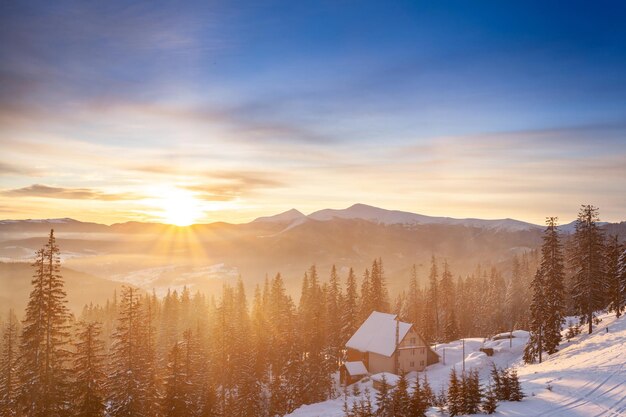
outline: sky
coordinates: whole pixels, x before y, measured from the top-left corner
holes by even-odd
[[[598,205],[602,221],[626,221],[626,24],[626,6],[622,1],[564,2],[335,1],[210,1],[186,2],[72,1],[0,2],[0,219],[69,217],[108,224],[127,221],[167,221],[180,216],[195,222],[241,222],[295,208],[307,213],[324,208],[341,208],[360,203],[436,216],[518,219],[542,224],[546,216],[559,216],[564,223],[573,220],[581,204]]]

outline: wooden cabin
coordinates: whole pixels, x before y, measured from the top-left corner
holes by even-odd
[[[439,355],[431,349],[417,332],[412,324],[399,321],[396,315],[378,312],[374,311],[355,333],[346,344],[347,352],[347,363],[361,362],[369,374],[376,374],[384,372],[397,375],[403,372],[422,371],[429,365],[439,362]]]

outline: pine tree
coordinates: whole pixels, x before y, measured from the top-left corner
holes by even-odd
[[[163,404],[163,414],[167,417],[183,417],[191,414],[187,377],[185,370],[182,348],[180,343],[176,343],[169,352],[168,375],[165,382],[166,388],[166,392]]]
[[[505,387],[506,383],[504,379],[505,376],[502,371],[497,368],[495,364],[492,364],[491,375],[491,383],[497,400],[508,400],[508,395]]]
[[[73,372],[75,379],[73,384],[74,410],[73,415],[77,417],[92,417],[103,416],[105,411],[104,384],[105,377],[103,365],[104,351],[104,342],[100,339],[101,331],[101,324],[98,322],[80,322],[78,326],[77,339],[75,343],[75,351]]]
[[[617,235],[609,237],[606,249],[606,257],[607,263],[606,267],[608,286],[607,292],[609,304],[608,305],[608,310],[616,313],[616,317],[620,317],[625,308],[624,301],[624,296],[622,292],[622,286],[620,270],[620,256],[624,251],[624,247],[620,243]]]
[[[557,229],[557,223],[558,219],[555,217],[549,217],[546,221],[547,227],[544,233],[541,252],[542,256],[540,267],[542,271],[542,282],[544,286],[543,292],[545,307],[545,311],[542,342],[543,342],[543,349],[549,354],[555,353],[561,340],[561,327],[564,322],[565,313],[564,294],[564,271],[562,249]]]
[[[347,342],[354,333],[358,327],[358,323],[357,321],[359,316],[358,307],[358,292],[356,278],[353,269],[350,267],[346,283],[346,293],[344,299],[344,304],[341,312],[342,314],[342,340],[341,338],[342,347]]]
[[[394,417],[409,417],[410,402],[410,398],[408,392],[408,384],[406,374],[402,372],[399,379],[397,384],[392,394],[392,408]]]
[[[512,263],[512,274],[507,286],[505,299],[505,303],[508,311],[509,329],[519,328],[523,325],[525,309],[525,294],[524,281],[522,275],[522,271],[519,259],[517,255],[514,255]]]
[[[392,398],[390,394],[390,388],[388,383],[384,374],[383,373],[380,388],[376,396],[376,400],[377,410],[376,415],[379,417],[393,417],[393,409]]]
[[[35,272],[32,282],[33,287],[27,307],[20,346],[20,358],[19,362],[20,388],[18,399],[22,412],[28,416],[37,417],[41,416],[50,417],[62,416],[68,412],[69,400],[67,396],[69,383],[67,345],[69,341],[69,312],[66,306],[66,296],[63,279],[60,273],[60,251],[56,243],[53,230],[51,230],[47,244],[37,252],[34,264]]]
[[[509,401],[522,401],[524,395],[522,391],[521,386],[517,372],[514,368],[508,374],[510,382],[510,390]]]
[[[373,261],[371,273],[370,285],[371,306],[374,311],[385,312],[389,312],[390,310],[389,295],[386,286],[386,280],[384,274],[384,270],[381,258]]]
[[[426,402],[427,407],[433,405],[435,405],[435,395],[429,383],[428,378],[426,374],[424,374],[424,377],[422,386],[422,390],[424,398]]]
[[[113,343],[111,355],[111,371],[108,378],[109,384],[107,388],[109,395],[108,401],[109,405],[107,412],[112,417],[146,417],[151,415],[146,413],[143,400],[146,396],[146,389],[141,348],[142,348],[142,323],[138,289],[126,285],[122,290],[117,327],[113,335]]]
[[[452,275],[449,270],[447,261],[445,261],[441,280],[439,286],[444,324],[443,335],[444,341],[447,342],[458,339],[459,335],[458,324],[457,326],[455,311],[456,310],[454,288],[454,284],[452,280]]]
[[[463,403],[462,412],[464,414],[477,414],[479,411],[483,396],[482,388],[480,384],[479,375],[477,370],[472,370],[466,374],[463,374],[462,381],[462,405]]]
[[[2,334],[2,345],[0,365],[0,417],[13,417],[17,415],[16,405],[17,383],[16,367],[17,363],[18,327],[18,321],[12,309],[8,312],[8,319],[4,327]]]
[[[619,291],[621,299],[621,305],[624,306],[626,305],[626,248],[624,248],[620,256],[619,261],[618,271]]]
[[[530,338],[524,349],[524,361],[527,363],[533,363],[537,358],[541,364],[544,343],[543,338],[544,334],[545,318],[547,315],[547,306],[546,299],[544,295],[545,287],[543,273],[542,269],[538,269],[531,284],[533,294],[530,309],[530,319],[529,324]]]
[[[419,376],[416,378],[412,393],[410,399],[409,410],[408,417],[424,417],[429,405],[429,400],[424,390],[420,385]]]
[[[426,340],[429,343],[438,339],[439,329],[439,303],[438,280],[438,275],[436,261],[433,255],[431,263],[431,268],[429,278],[429,286],[426,297],[426,304],[421,327],[423,331],[423,336]]]
[[[482,405],[482,411],[486,414],[493,414],[496,412],[497,406],[498,401],[496,391],[494,387],[493,382],[487,386],[487,387]]]
[[[447,402],[448,412],[451,417],[459,415],[463,412],[463,395],[460,382],[457,376],[455,368],[453,367],[450,373],[448,389],[447,398]]]
[[[369,269],[366,268],[363,277],[361,285],[360,305],[359,309],[360,313],[360,317],[359,324],[366,320],[374,309],[372,297],[371,282],[370,274]]]
[[[574,272],[572,294],[575,309],[579,316],[582,324],[588,323],[588,331],[591,335],[593,328],[593,320],[595,316],[595,311],[602,309],[605,305],[606,282],[605,278],[606,272],[604,267],[605,263],[603,254],[604,250],[604,237],[597,224],[599,220],[598,209],[590,205],[584,205],[580,210],[576,226],[573,249],[571,256],[571,262],[574,267]]]

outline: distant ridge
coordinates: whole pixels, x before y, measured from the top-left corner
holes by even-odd
[[[289,210],[275,215],[269,216],[260,217],[252,221],[252,223],[259,222],[273,222],[277,223],[282,222],[290,223],[296,220],[303,219],[307,217],[297,209],[293,208]]]
[[[290,228],[302,223],[306,220],[325,221],[336,219],[359,219],[385,225],[418,225],[435,224],[458,225],[496,230],[521,231],[538,229],[543,227],[534,224],[512,219],[502,219],[490,220],[469,218],[465,219],[458,219],[447,217],[439,217],[429,216],[403,211],[389,210],[358,203],[344,209],[325,209],[314,212],[306,216],[297,210],[293,209],[278,215],[258,218],[253,222],[274,222],[289,223]]]
[[[389,210],[360,203],[358,203],[344,209],[322,209],[307,215],[294,208],[275,215],[259,217],[252,221],[244,224],[272,224],[283,225],[286,231],[312,221],[324,222],[336,219],[349,220],[362,220],[381,225],[401,225],[409,227],[420,225],[446,225],[488,229],[494,231],[521,231],[542,230],[544,226],[509,218],[501,219],[454,218],[450,217],[430,216],[399,210]],[[147,227],[154,230],[159,230],[170,225],[156,222],[142,222],[132,221],[107,225],[90,222],[84,222],[69,218],[49,219],[0,220],[0,230],[10,230],[17,231],[24,227],[31,230],[42,230],[52,227],[73,231],[93,228],[101,232],[130,232],[134,230],[141,230]],[[559,232],[566,234],[574,233],[576,220],[559,226]],[[612,224],[607,222],[599,222],[599,226],[607,226]],[[201,227],[216,223],[196,224],[195,226]],[[217,222],[224,225],[229,225],[229,223]]]

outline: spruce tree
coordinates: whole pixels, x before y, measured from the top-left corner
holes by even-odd
[[[360,323],[358,323],[359,314],[358,307],[358,291],[356,279],[353,269],[350,268],[346,282],[346,290],[343,307],[341,311],[342,323],[342,336],[341,341],[342,347],[350,339],[358,327]]]
[[[524,396],[519,379],[517,372],[514,368],[508,372],[508,377],[510,381],[510,390],[509,401],[522,401]]]
[[[60,273],[60,251],[56,243],[53,230],[51,230],[47,244],[37,252],[34,264],[35,272],[32,282],[33,287],[26,310],[20,346],[19,374],[20,388],[18,399],[21,411],[26,415],[34,417],[55,417],[67,414],[69,406],[68,390],[69,384],[68,362],[69,324],[69,312],[66,306],[66,296],[63,279]]]
[[[189,392],[187,384],[187,376],[185,372],[184,359],[184,354],[180,343],[176,343],[169,352],[168,359],[168,375],[165,381],[166,392],[163,404],[163,415],[167,417],[182,417],[190,415],[191,411],[189,397]]]
[[[626,248],[624,248],[620,256],[619,261],[618,270],[619,292],[621,299],[621,305],[624,306],[626,305]],[[623,310],[626,309],[626,307],[623,307]]]
[[[431,387],[426,374],[424,374],[422,389],[423,395],[426,402],[427,407],[434,405],[435,405],[435,395]]]
[[[104,415],[105,407],[104,387],[105,377],[103,361],[104,355],[104,342],[101,338],[101,324],[97,322],[79,322],[75,344],[75,349],[73,373],[75,378],[73,385],[74,409],[73,415],[77,417],[95,417]]]
[[[454,288],[454,284],[452,280],[452,274],[450,273],[447,261],[445,261],[441,280],[439,284],[439,290],[441,301],[441,309],[443,313],[443,321],[444,325],[443,334],[443,338],[444,342],[447,342],[458,339],[459,335],[458,324],[457,324],[455,311],[456,311]]]
[[[599,220],[598,209],[590,204],[581,207],[576,225],[576,229],[573,240],[573,250],[571,254],[571,263],[574,268],[572,295],[574,306],[582,324],[588,324],[588,333],[591,334],[593,329],[593,321],[596,311],[605,307],[606,279],[604,252],[604,237],[597,224]]]
[[[449,380],[447,396],[447,402],[448,412],[451,417],[459,415],[463,412],[463,393],[461,387],[461,383],[457,375],[455,368],[453,367],[451,370]]]
[[[385,312],[390,312],[390,307],[388,291],[386,287],[386,282],[382,260],[381,258],[373,260],[370,283],[371,307],[374,311]]]
[[[477,414],[479,411],[483,396],[482,388],[480,383],[478,371],[476,370],[472,370],[463,375],[463,393],[462,397],[463,411],[464,414]]]
[[[113,335],[113,343],[111,355],[111,371],[108,379],[109,383],[107,390],[109,395],[108,400],[109,406],[107,412],[111,417],[152,417],[145,411],[143,399],[147,396],[142,357],[142,321],[138,290],[126,285],[122,290],[117,327]]]
[[[431,262],[431,268],[429,278],[429,287],[427,291],[426,298],[425,309],[421,326],[423,332],[423,336],[428,343],[438,340],[439,328],[439,302],[438,279],[438,275],[436,261],[433,255]]]
[[[625,252],[623,247],[620,243],[617,235],[609,236],[606,249],[606,259],[607,263],[606,267],[607,277],[607,283],[608,307],[609,311],[615,312],[616,317],[620,317],[625,308],[624,301],[624,295],[622,292],[622,287],[620,265],[620,256]]]
[[[484,399],[482,403],[482,411],[486,414],[494,414],[497,408],[498,401],[496,391],[492,382],[488,385],[486,390]]]
[[[429,400],[426,394],[420,384],[419,375],[416,379],[410,399],[409,410],[408,417],[425,417],[425,413],[429,406]]]
[[[7,323],[4,326],[2,333],[2,341],[0,365],[0,417],[13,417],[17,415],[17,406],[16,402],[17,386],[17,375],[16,375],[18,336],[18,321],[12,309],[8,313]]]
[[[376,402],[377,410],[376,415],[379,417],[393,417],[393,409],[392,398],[390,392],[390,387],[388,383],[384,374],[383,373],[380,388],[376,396]]]
[[[394,417],[409,417],[410,402],[410,398],[408,392],[408,384],[406,375],[403,371],[399,376],[398,382],[392,394],[392,408]]]
[[[532,302],[530,308],[529,330],[530,334],[529,340],[524,349],[524,361],[527,363],[533,363],[537,358],[541,364],[544,343],[543,339],[544,335],[545,318],[547,317],[547,305],[544,293],[545,289],[544,279],[542,270],[538,269],[531,284],[532,294]]]
[[[561,340],[561,327],[564,322],[565,313],[564,294],[564,270],[562,249],[557,228],[557,217],[549,217],[546,221],[547,227],[543,236],[543,243],[541,251],[542,257],[540,267],[542,271],[542,283],[544,287],[543,293],[545,306],[542,343],[543,343],[543,349],[549,354],[555,353]]]

